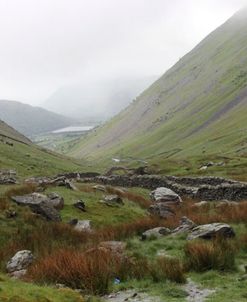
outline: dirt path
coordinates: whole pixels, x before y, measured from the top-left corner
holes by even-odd
[[[188,281],[186,285],[184,287],[185,291],[188,293],[188,297],[186,299],[187,301],[192,302],[201,302],[205,301],[206,298],[215,292],[215,290],[207,289],[200,288],[197,284],[192,281],[193,280],[188,279]]]
[[[105,301],[108,302],[126,302],[124,301],[131,302],[162,302],[162,300],[157,297],[152,297],[145,293],[139,292],[132,290],[128,290],[126,291],[118,292],[105,297],[104,298]]]

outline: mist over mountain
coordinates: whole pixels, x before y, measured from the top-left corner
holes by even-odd
[[[34,107],[30,105],[24,104],[16,101],[0,100],[0,119],[14,128],[21,133],[31,138],[31,136],[48,132],[61,128],[72,125],[76,121],[74,119],[57,114],[39,107]]]
[[[125,157],[132,156],[147,158],[153,158],[157,161],[159,157],[177,157],[186,158],[193,155],[234,153],[243,154],[247,152],[246,136],[247,126],[246,120],[247,110],[247,9],[243,9],[237,13],[225,23],[209,35],[190,52],[181,59],[157,81],[145,91],[129,106],[122,112],[75,146],[71,154],[80,157],[95,157],[99,158],[115,156]]]
[[[118,113],[128,105],[130,104],[132,100],[151,84],[158,76],[148,76],[150,77],[137,78],[133,77],[101,80],[94,79],[90,80],[86,79],[82,82],[68,86],[64,86],[59,89],[47,100],[42,105],[46,108],[64,115],[70,116],[74,118],[80,119],[81,122],[92,123],[106,120],[107,119]]]

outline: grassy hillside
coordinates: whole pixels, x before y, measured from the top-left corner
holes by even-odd
[[[141,94],[129,107],[103,126],[99,128],[82,140],[71,149],[70,155],[101,161],[105,163],[110,161],[112,157],[126,158],[130,157],[145,160],[152,163],[159,163],[166,159],[172,160],[198,158],[209,158],[216,155],[226,157],[233,156],[242,158],[247,152],[247,142],[246,137],[247,125],[246,121],[247,111],[247,17],[247,9],[237,13],[237,14],[203,40],[200,44],[184,57],[148,89]]]
[[[80,162],[76,160],[70,159],[66,157],[46,150],[32,144],[29,139],[24,136],[5,123],[0,120],[0,169],[15,169],[20,176],[36,176],[40,175],[44,176],[53,175],[57,174],[58,172],[83,170],[86,166],[82,166]]]
[[[44,133],[52,131],[61,128],[69,126],[75,122],[72,118],[69,118],[55,113],[44,109],[39,107],[34,107],[29,105],[14,101],[0,100],[0,119],[4,121],[25,135],[31,137],[32,135]]]

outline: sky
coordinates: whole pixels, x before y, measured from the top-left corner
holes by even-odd
[[[246,0],[101,0],[0,0],[0,99],[16,100],[35,105],[44,103],[57,89],[67,85],[73,85],[87,80],[99,82],[117,78],[150,77],[162,74],[213,30],[224,22],[243,6],[247,4]]]

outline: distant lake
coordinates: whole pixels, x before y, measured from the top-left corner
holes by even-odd
[[[83,132],[91,130],[95,127],[93,126],[71,126],[63,128],[56,130],[52,131],[52,133],[56,134],[60,133],[77,132]]]

